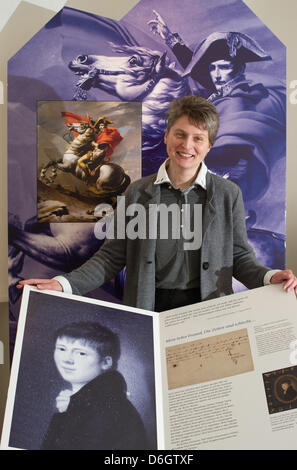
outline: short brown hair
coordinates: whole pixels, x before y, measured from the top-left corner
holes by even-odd
[[[215,106],[204,98],[199,96],[191,95],[171,102],[167,115],[168,122],[167,123],[167,129],[168,131],[181,116],[186,115],[191,123],[192,123],[198,127],[202,125],[204,129],[208,131],[209,141],[212,147],[215,141],[219,126],[219,114]]]

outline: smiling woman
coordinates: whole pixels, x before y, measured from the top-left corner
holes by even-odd
[[[183,189],[194,181],[196,177],[202,161],[203,161],[211,147],[209,142],[208,131],[202,128],[197,128],[197,126],[192,124],[187,116],[184,115],[178,119],[168,132],[166,130],[164,141],[166,145],[169,162],[167,170],[170,179],[175,187],[178,188]]]
[[[168,114],[168,124],[164,139],[169,160],[167,171],[171,181],[176,188],[183,189],[191,185],[197,176],[201,163],[205,158],[215,140],[219,124],[219,117],[216,108],[210,103],[206,102],[203,98],[196,96],[189,96],[171,103]]]

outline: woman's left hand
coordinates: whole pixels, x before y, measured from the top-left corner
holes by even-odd
[[[294,290],[296,297],[297,295],[297,279],[292,270],[288,269],[286,270],[282,270],[276,273],[271,277],[270,282],[272,284],[284,283],[283,286],[284,290],[288,292]]]

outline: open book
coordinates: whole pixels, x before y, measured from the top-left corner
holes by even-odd
[[[297,305],[294,293],[286,294],[280,285],[264,287],[161,313],[154,313],[88,298],[47,291],[41,292],[29,287],[24,288],[1,443],[1,449],[41,449],[52,416],[68,412],[67,408],[63,411],[57,409],[56,397],[67,386],[58,374],[54,359],[54,330],[75,322],[98,322],[118,335],[122,347],[117,369],[127,385],[127,398],[140,417],[146,432],[148,449],[223,449],[296,449],[297,417]],[[85,433],[81,426],[77,433]]]

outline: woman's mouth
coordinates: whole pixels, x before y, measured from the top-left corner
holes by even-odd
[[[178,156],[184,159],[188,159],[193,157],[193,155],[191,154],[181,152],[177,152]]]

